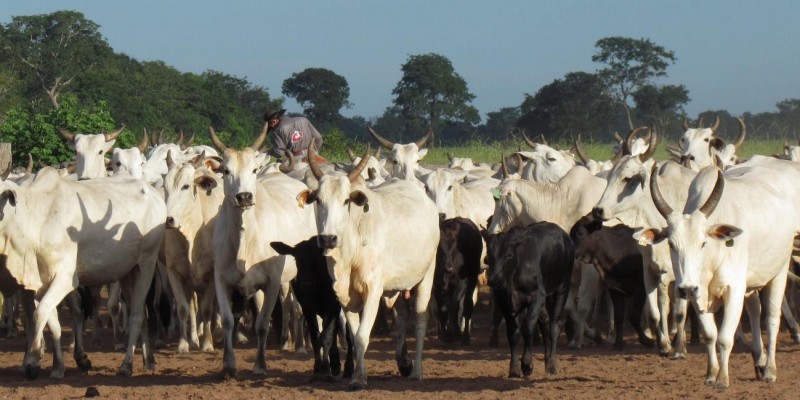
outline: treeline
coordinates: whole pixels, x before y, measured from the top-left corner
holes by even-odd
[[[245,79],[211,69],[201,74],[181,72],[161,61],[142,61],[114,51],[100,33],[100,26],[74,11],[59,11],[51,14],[13,17],[10,23],[0,25],[0,141],[11,141],[16,154],[15,165],[25,161],[18,155],[30,152],[35,158],[49,164],[70,159],[73,154],[55,133],[57,128],[90,133],[111,130],[123,124],[127,127],[118,141],[121,148],[135,144],[144,130],[174,136],[180,131],[197,135],[197,142],[207,143],[207,128],[213,125],[227,143],[237,146],[248,144],[260,130],[265,109],[281,107],[285,99]],[[381,134],[398,142],[417,138],[429,124],[435,129],[435,145],[461,144],[473,141],[518,140],[523,131],[532,137],[542,134],[550,141],[567,141],[579,133],[588,141],[610,141],[612,132],[627,132],[631,126],[654,125],[667,137],[676,137],[685,118],[696,119],[686,115],[683,108],[690,100],[688,89],[681,85],[656,85],[657,78],[667,77],[667,67],[678,60],[672,52],[646,39],[611,37],[598,40],[592,59],[601,67],[595,72],[570,72],[526,96],[523,103],[487,113],[485,122],[471,103],[475,97],[447,57],[437,54],[412,55],[401,67],[403,75],[392,92],[394,99],[381,116],[342,117],[340,110],[350,106],[347,78],[325,68],[309,68],[294,74],[283,81],[282,95],[296,99],[306,114],[327,139],[325,148],[339,150],[353,140],[367,141],[366,126],[371,125]],[[796,139],[800,112],[800,98],[778,101],[775,112],[745,114],[749,138]],[[709,125],[717,114],[722,118],[721,137],[735,137],[738,126],[726,110],[710,110],[700,115]]]

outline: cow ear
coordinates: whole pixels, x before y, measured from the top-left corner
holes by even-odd
[[[207,169],[215,172],[216,173],[222,173],[222,162],[223,160],[219,157],[214,156],[212,157],[208,157],[203,160],[203,164]]]
[[[427,147],[426,149],[419,150],[418,155],[420,160],[424,158],[428,151]]]
[[[3,202],[8,201],[9,203],[12,207],[16,207],[16,194],[15,190],[11,189],[6,190],[0,194],[0,202]]]
[[[454,173],[456,179],[456,181],[460,181],[464,180],[467,176],[468,175],[468,171],[464,171],[463,170],[455,172]]]
[[[668,228],[660,229],[650,228],[646,228],[648,229],[643,229],[634,233],[633,237],[638,243],[641,246],[651,245],[659,243],[668,237]]]
[[[351,202],[352,203],[360,207],[368,204],[368,197],[362,191],[358,190],[351,192],[349,198]]]
[[[292,255],[294,250],[294,248],[284,243],[279,241],[274,241],[276,242],[270,242],[270,246],[279,254],[284,255]]]
[[[317,194],[316,191],[312,191],[307,189],[300,192],[296,197],[298,207],[303,208],[306,204],[310,204],[316,201]]]
[[[737,227],[731,225],[725,224],[717,224],[710,227],[707,232],[708,236],[714,239],[722,241],[726,241],[731,240],[741,234],[743,230]]]
[[[215,179],[208,175],[204,174],[194,179],[194,183],[205,191],[209,191],[217,187],[217,183]]]
[[[725,141],[720,138],[712,138],[710,142],[710,147],[712,147],[718,151],[722,151],[725,146]]]

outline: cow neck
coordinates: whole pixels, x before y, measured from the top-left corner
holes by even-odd
[[[562,229],[569,230],[571,226],[565,217],[568,214],[567,205],[571,205],[575,200],[575,191],[567,185],[563,185],[559,183],[540,182],[524,181],[520,180],[518,186],[523,189],[517,193],[522,203],[523,212],[534,222],[548,221],[559,225]]]

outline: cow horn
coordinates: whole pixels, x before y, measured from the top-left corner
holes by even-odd
[[[613,137],[615,141],[619,144],[622,144],[624,139],[620,136],[618,132],[615,131],[613,134]]]
[[[195,137],[195,133],[192,133],[188,140],[187,141],[185,145],[187,148],[193,144]]]
[[[700,129],[704,128],[704,120],[702,116],[701,115],[698,119],[697,126],[698,129]]]
[[[388,140],[384,138],[375,132],[371,127],[367,127],[368,130],[375,140],[378,141],[380,145],[388,150],[392,150],[395,144],[395,143]]]
[[[453,154],[451,152],[447,152],[446,154],[448,158],[448,160],[452,162],[454,157],[453,158]]]
[[[199,168],[202,165],[206,155],[206,151],[204,149],[200,154],[193,159],[192,163],[195,168]]]
[[[148,142],[148,138],[146,130],[144,130],[142,138],[137,146],[137,147],[141,153],[144,153],[147,149],[149,143]]]
[[[284,153],[286,160],[280,164],[279,169],[283,173],[287,174],[293,171],[295,167],[296,162],[293,154],[291,151],[285,150]]]
[[[158,144],[164,144],[164,129],[161,129],[158,136]]]
[[[182,149],[185,149],[183,145],[184,137],[184,132],[181,130],[179,130],[179,135],[177,141],[174,143],[177,145]]]
[[[521,154],[518,152],[516,154],[518,165],[517,173],[518,173],[521,175],[523,171],[524,161],[524,160]]]
[[[657,132],[655,127],[651,127],[649,133],[648,132],[649,138],[649,145],[647,150],[643,153],[639,155],[639,158],[642,163],[648,160],[652,157],[656,150],[657,144]]]
[[[150,144],[151,142],[153,146],[156,146],[158,144],[156,138],[156,136],[154,132],[151,132],[150,135]],[[146,133],[146,128],[144,128],[145,130]]]
[[[166,157],[166,162],[168,169],[171,169],[175,163],[172,157],[172,149],[169,149],[167,154]]]
[[[382,147],[378,147],[376,150],[374,157],[377,159],[375,160],[380,160],[381,155]]]
[[[355,167],[351,172],[347,175],[350,182],[354,182],[360,175],[363,170],[366,166],[369,159],[369,154],[371,151],[370,145],[368,144],[367,148],[359,163]]]
[[[421,149],[433,136],[433,130],[431,126],[429,125],[424,136],[414,142],[417,146],[417,147]]]
[[[523,131],[522,134],[524,140],[531,148],[536,149],[537,145],[537,143],[536,143],[529,138],[527,136]]]
[[[658,187],[657,179],[658,173],[658,168],[657,164],[654,164],[651,170],[650,184],[650,188],[651,196],[653,200],[655,206],[659,213],[666,219],[673,211],[672,209],[663,198],[660,191]]]
[[[315,177],[318,181],[322,178],[324,174],[316,163],[315,159],[317,155],[316,149],[315,149],[313,143],[308,149],[308,154],[307,161],[310,169]]]
[[[627,136],[625,141],[624,144],[624,148],[625,154],[630,155],[631,151],[632,145],[637,136],[639,132],[645,129],[649,129],[647,127],[643,126],[644,127],[639,127],[631,130]]]
[[[667,152],[674,156],[680,157],[682,154],[681,150],[673,146],[667,145],[665,148]]]
[[[346,151],[349,158],[350,158],[351,162],[355,162],[356,158],[356,157],[351,148],[348,147]]]
[[[716,131],[719,127],[720,123],[720,119],[718,113],[715,117],[715,121],[713,125],[710,128],[712,132],[716,132]]]
[[[253,143],[253,144],[250,145],[250,148],[256,151],[260,151],[259,150],[263,144],[266,138],[269,127],[269,121],[265,122],[260,133],[256,138]]]
[[[712,191],[707,200],[699,210],[701,212],[708,218],[713,212],[717,206],[720,200],[725,185],[724,182],[724,178],[721,170],[717,170],[717,180],[715,185]]]
[[[69,141],[74,141],[75,137],[75,134],[62,128],[58,128],[57,130],[64,140]]]
[[[212,143],[216,148],[222,152],[224,152],[227,148],[222,142],[217,135],[213,127],[209,126],[209,130],[210,136]]]
[[[122,131],[124,128],[125,130],[125,125],[121,125],[123,126],[118,129],[105,134],[106,142],[109,142],[117,138]]]
[[[738,150],[743,143],[745,139],[746,135],[746,126],[744,121],[743,118],[739,117],[737,119],[738,123],[739,121],[740,130],[738,135],[736,139],[733,144],[734,148]]]
[[[616,165],[621,159],[625,152],[624,146],[624,142],[622,145],[620,145],[617,151],[614,156],[610,161],[612,165]]]
[[[585,153],[581,145],[581,137],[579,133],[576,138],[574,142],[574,146],[576,154],[577,154],[584,166],[588,166],[589,160],[589,159]]]
[[[689,123],[687,118],[684,118],[683,122],[682,123],[682,127],[684,130],[685,131],[689,129]]]
[[[505,157],[503,153],[501,153],[501,168],[504,180],[505,179],[509,177],[509,172],[506,163]]]
[[[545,138],[543,134],[540,134],[539,139],[541,143],[542,144],[546,146],[548,145],[548,143]]]
[[[33,163],[33,158],[31,154],[32,153],[28,153],[28,163],[26,167],[26,172],[27,174],[31,174],[33,171],[34,161]]]

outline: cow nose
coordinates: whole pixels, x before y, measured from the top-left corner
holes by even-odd
[[[336,235],[318,235],[317,241],[318,247],[325,249],[331,249],[335,248],[338,242],[338,239]]]
[[[591,214],[593,218],[600,220],[603,220],[604,211],[603,209],[598,207],[594,207],[592,210]]]
[[[699,288],[696,286],[682,286],[678,288],[678,294],[680,298],[685,299],[693,299],[697,297],[699,292]]]
[[[166,219],[166,224],[167,228],[170,228],[175,227],[175,222],[174,217],[168,216]]]
[[[440,213],[438,214],[439,216],[439,222],[444,222],[442,221],[446,220],[446,214],[444,213]]]
[[[253,194],[250,192],[241,192],[235,195],[235,197],[237,202],[239,206],[246,206],[253,205]]]

